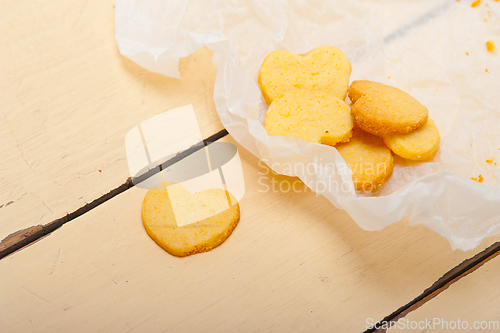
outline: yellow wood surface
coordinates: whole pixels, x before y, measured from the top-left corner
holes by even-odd
[[[0,7],[0,153],[0,240],[12,232],[37,224],[44,224],[75,210],[121,184],[130,176],[126,160],[124,140],[128,131],[146,119],[170,109],[192,103],[204,139],[222,129],[213,101],[213,88],[216,72],[211,60],[212,52],[207,49],[201,49],[180,62],[181,79],[172,79],[146,70],[120,55],[114,37],[114,1],[105,0],[49,1],[2,1]]]
[[[39,242],[0,260],[0,285],[1,331],[60,331],[87,332],[92,331],[123,332],[180,331],[184,332],[253,331],[359,332],[365,330],[367,318],[380,319],[416,297],[443,274],[475,252],[451,251],[448,241],[424,227],[414,227],[402,222],[378,232],[362,231],[346,213],[335,208],[323,197],[318,197],[299,183],[295,187],[297,191],[282,192],[278,190],[299,180],[283,176],[271,176],[255,157],[238,145],[246,186],[245,195],[241,201],[241,221],[227,241],[213,251],[184,258],[173,257],[161,249],[148,237],[141,223],[140,210],[145,189],[133,188],[69,223]],[[481,250],[496,239],[489,238],[476,251]],[[459,301],[451,307],[461,308]],[[487,265],[496,265],[497,258]],[[223,140],[233,142],[229,136]]]

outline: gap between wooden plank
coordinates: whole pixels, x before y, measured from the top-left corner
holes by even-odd
[[[448,287],[462,278],[473,272],[492,259],[500,255],[500,242],[496,242],[481,252],[470,258],[464,261],[446,273],[434,283],[431,287],[427,289],[413,300],[400,308],[388,316],[377,322],[379,327],[384,323],[388,323],[392,326],[400,319],[404,317],[409,313],[417,309],[447,289]],[[382,333],[387,331],[381,328],[377,329],[375,327],[367,330],[363,333]]]
[[[132,187],[137,184],[147,179],[155,174],[179,161],[212,143],[228,135],[228,131],[224,129],[185,150],[178,154],[171,159],[161,164],[138,177],[132,178],[130,177],[121,185],[98,198],[63,217],[57,219],[44,225],[33,226],[13,233],[3,239],[0,243],[0,259],[30,244],[51,233],[65,224],[84,214]]]

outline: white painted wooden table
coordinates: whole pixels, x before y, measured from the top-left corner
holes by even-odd
[[[230,135],[219,141],[234,143],[239,149],[247,193],[241,201],[241,221],[231,237],[221,246],[210,252],[180,259],[165,253],[148,237],[141,223],[140,208],[145,189],[133,187],[64,225],[50,234],[0,260],[0,331],[5,332],[250,332],[360,332],[367,329],[367,322],[381,320],[420,295],[445,273],[500,239],[496,237],[488,238],[470,252],[452,251],[447,241],[425,227],[409,226],[404,220],[377,233],[361,230],[348,215],[301,185],[298,192],[263,191],[263,183],[299,180],[272,174],[252,155],[234,141]],[[0,167],[0,240],[14,232],[39,224],[46,224],[75,210],[125,182],[129,176],[124,144],[125,135],[133,127],[152,116],[182,105],[193,104],[202,137],[207,138],[223,129],[213,104],[214,67],[211,62],[212,51],[201,49],[180,61],[181,80],[171,79],[149,72],[120,56],[114,38],[113,1],[79,0],[71,2],[57,0],[49,1],[0,1],[0,148],[2,159]],[[433,299],[422,301],[406,318],[416,320],[438,316],[445,319],[500,321],[499,262],[494,259],[447,289],[436,288],[434,294],[444,291]],[[459,266],[460,276],[467,271]]]

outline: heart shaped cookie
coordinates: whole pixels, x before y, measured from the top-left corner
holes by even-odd
[[[182,257],[208,251],[220,245],[229,237],[239,221],[240,217],[239,205],[234,196],[228,192],[221,189],[211,189],[192,194],[179,184],[165,182],[149,190],[145,196],[142,207],[142,218],[144,226],[149,236],[161,247],[172,255]]]
[[[318,95],[308,92],[293,92],[293,91],[275,99],[268,109],[265,118],[264,126],[267,132],[271,136],[281,136],[296,137],[308,142],[325,144],[333,146],[340,142],[347,142],[351,138],[353,123],[351,113],[348,105],[342,100],[331,95],[323,94]]]
[[[323,46],[314,49],[303,55],[297,55],[288,51],[280,50],[270,53],[264,60],[259,73],[258,79],[264,98],[269,106],[274,99],[281,96],[286,92],[294,90],[299,90],[313,92],[319,92],[337,97],[344,101],[349,85],[349,78],[351,71],[351,64],[343,52],[335,47],[329,46]]]

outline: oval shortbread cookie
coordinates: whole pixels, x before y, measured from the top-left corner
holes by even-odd
[[[351,64],[343,52],[335,47],[329,46],[323,46],[314,49],[303,55],[294,54],[288,51],[280,50],[271,53],[265,58],[259,72],[258,80],[264,97],[268,105],[276,98],[291,90],[299,90],[311,92],[320,92],[338,97],[344,101],[348,88],[349,78],[351,71]]]
[[[356,190],[361,191],[370,191],[375,189],[389,178],[392,173],[394,165],[392,153],[386,146],[381,138],[366,132],[358,128],[354,128],[351,140],[347,143],[337,145],[336,148],[352,172],[353,180]]]
[[[334,145],[340,142],[346,142],[350,140],[353,123],[349,107],[344,101],[336,97],[326,94],[318,95],[302,92],[290,92],[283,96],[275,99],[268,109],[266,114],[264,127],[270,136],[284,136],[301,138],[305,141],[330,145]]]
[[[439,148],[440,137],[439,132],[434,122],[428,117],[427,123],[414,131],[406,134],[383,135],[383,139],[386,145],[397,155],[404,158],[412,160],[426,160],[435,156]]]
[[[375,82],[369,81],[354,81],[351,85],[349,93],[349,97],[353,103],[351,107],[354,121],[361,129],[376,135],[391,134],[406,134],[420,127],[427,121],[428,113],[428,109],[414,98],[400,89]]]
[[[181,257],[208,251],[222,244],[231,234],[240,219],[240,211],[238,203],[232,194],[221,189],[210,189],[194,194],[189,193],[181,184],[175,184],[163,183],[148,191],[143,201],[142,210],[142,218],[144,226],[148,234],[156,243],[170,254]]]

